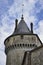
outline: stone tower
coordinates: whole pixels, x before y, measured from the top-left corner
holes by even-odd
[[[38,36],[38,35],[33,33],[33,23],[31,23],[31,30],[30,30],[24,20],[23,16],[23,14],[19,23],[18,22],[17,18],[15,21],[15,29],[12,35],[5,39],[4,43],[5,45],[5,52],[7,57],[6,60],[6,65],[22,65],[22,62],[24,57],[24,53],[27,51],[29,51],[41,45],[42,43]]]

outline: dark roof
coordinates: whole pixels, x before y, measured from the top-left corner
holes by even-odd
[[[14,32],[13,34],[30,34],[31,32],[24,20],[24,18],[22,17],[19,24],[18,24],[17,28]]]
[[[6,38],[4,42],[5,43],[7,39],[8,39],[13,36],[20,35],[35,35],[39,40],[42,45],[42,42],[38,36],[37,34],[31,33],[31,32],[24,20],[23,15],[22,17],[19,24],[18,24],[17,28],[13,33],[13,34]]]

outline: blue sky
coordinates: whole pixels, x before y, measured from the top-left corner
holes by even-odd
[[[6,63],[6,56],[4,52],[5,46],[4,47],[4,42],[5,38],[12,34],[14,30],[15,26],[15,20],[16,18],[20,21],[22,13],[22,0],[0,0],[0,65],[5,65]],[[23,13],[25,21],[30,29],[30,22],[33,22],[34,26],[34,32],[35,34],[36,32],[42,41],[43,43],[43,0],[23,0],[24,5],[23,9]]]

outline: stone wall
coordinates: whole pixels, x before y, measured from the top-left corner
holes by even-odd
[[[19,36],[14,36],[7,39],[5,43],[6,48],[12,45],[17,44],[31,44],[31,47],[33,44],[33,47],[35,43],[36,46],[40,46],[41,44],[38,38],[36,37],[38,36],[32,35],[23,35],[23,39],[21,39],[21,35],[17,35]]]
[[[31,65],[31,56],[30,52],[25,52],[23,59],[22,65]]]
[[[39,46],[41,45],[41,44],[38,38],[36,37],[38,36],[32,35],[23,35],[23,38],[21,38],[21,35],[17,35],[19,36],[13,36],[9,38],[7,38],[7,40],[5,42],[5,48],[7,56],[7,58],[6,65],[22,65],[23,60],[25,52],[28,51],[30,51],[30,48],[33,49],[37,47],[35,45]],[[24,65],[26,65],[30,64],[30,59],[29,61],[30,57],[27,52],[26,59],[24,62]],[[32,60],[34,56],[33,57],[33,53],[32,52],[31,58],[32,62],[31,60],[32,63],[34,61]],[[34,45],[32,44],[36,44]],[[38,54],[39,54],[39,53],[38,52]]]
[[[31,52],[31,65],[43,65],[43,45],[41,46],[36,49],[32,51]]]
[[[6,65],[22,65],[22,63],[24,55],[25,50],[17,49],[14,50],[13,48],[12,51],[11,49],[7,55],[7,58]]]

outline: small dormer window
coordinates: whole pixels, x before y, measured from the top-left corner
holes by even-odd
[[[21,35],[21,39],[23,39],[23,35]]]

